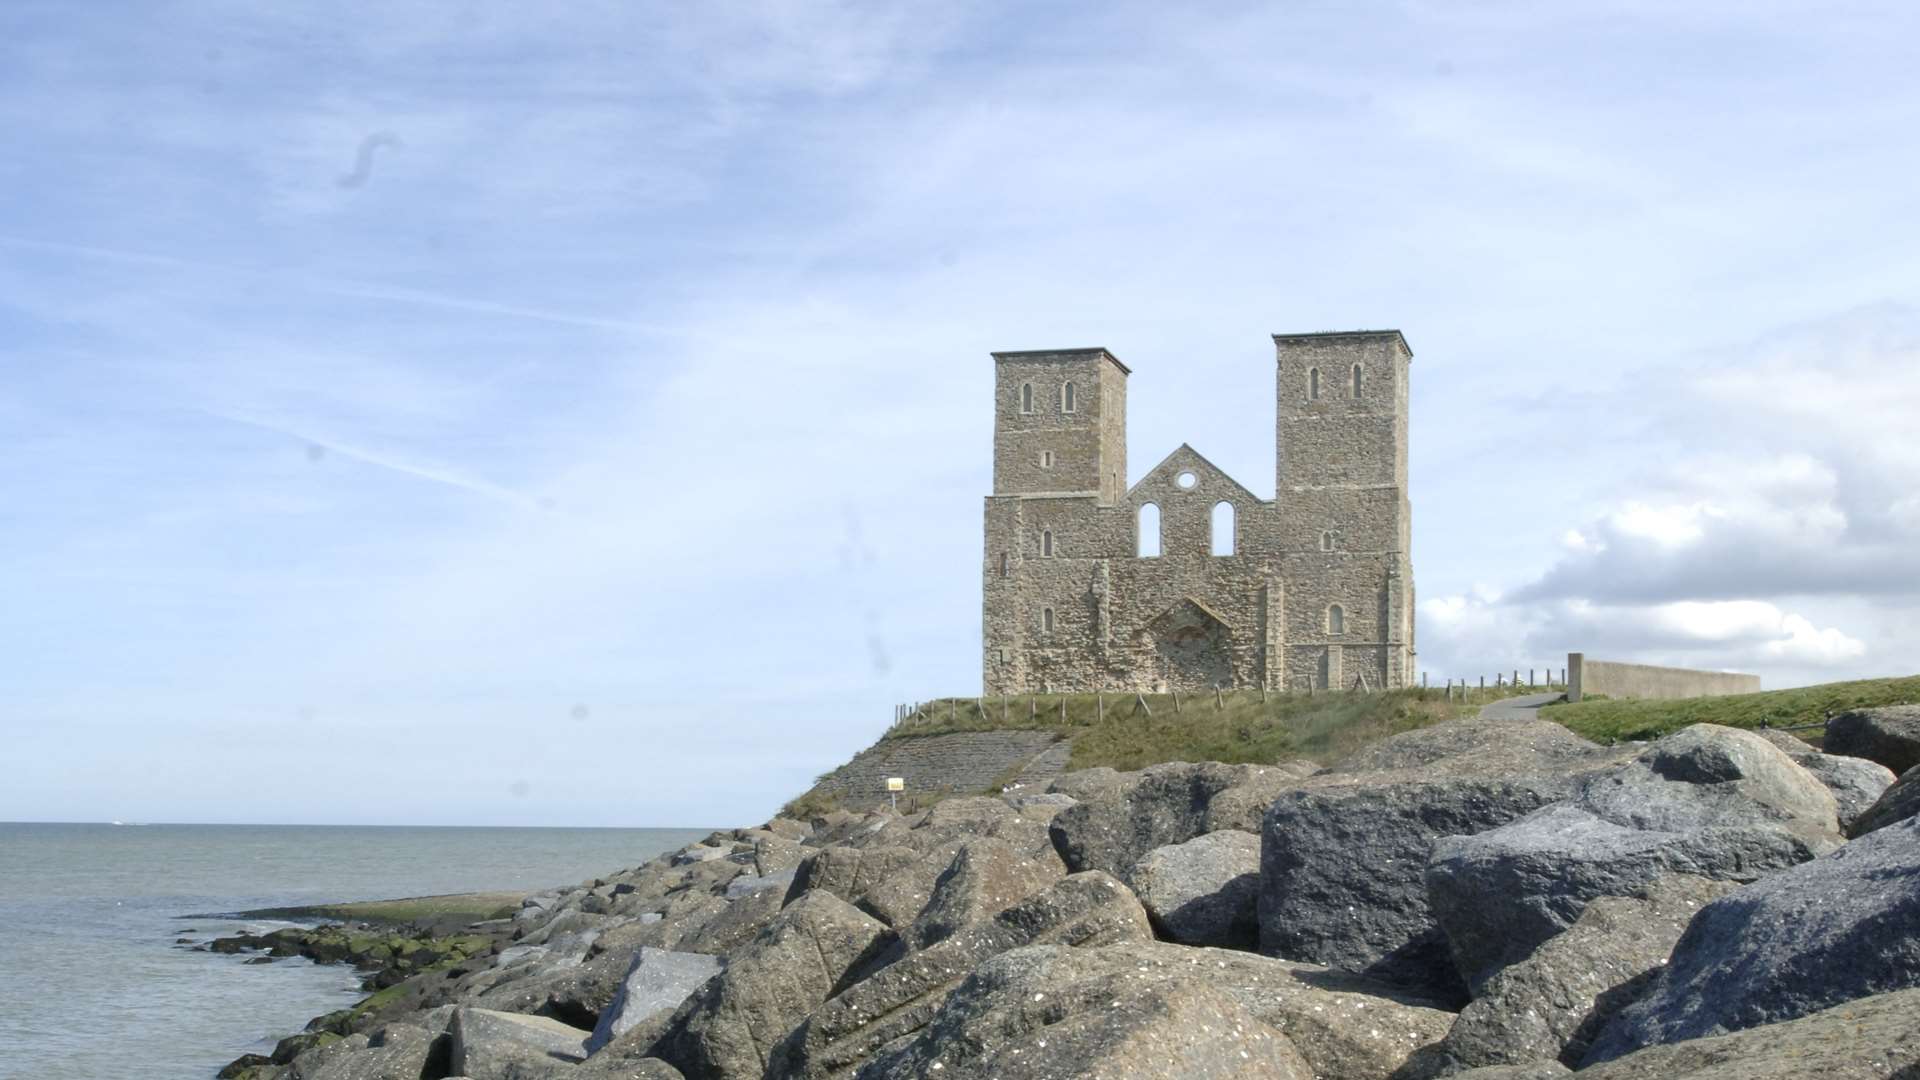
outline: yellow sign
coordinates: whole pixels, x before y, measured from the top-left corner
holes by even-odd
[[[898,777],[889,777],[886,781],[888,792],[899,792],[904,791],[905,787],[904,778]]]

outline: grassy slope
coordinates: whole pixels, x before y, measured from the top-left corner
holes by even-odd
[[[1509,687],[1468,692],[1468,697],[1449,700],[1443,690],[1401,690],[1369,693],[1269,694],[1264,702],[1257,691],[1239,691],[1222,695],[1181,695],[1177,708],[1173,695],[1146,695],[1144,711],[1133,695],[1107,694],[1102,703],[1093,695],[1038,695],[1032,698],[937,701],[924,706],[919,715],[890,729],[885,739],[907,739],[964,731],[1003,730],[1057,730],[1074,740],[1069,769],[1109,766],[1126,771],[1170,760],[1269,763],[1300,758],[1329,762],[1388,735],[1468,715],[1490,700],[1539,690]]]
[[[1711,723],[1740,728],[1781,727],[1821,723],[1828,714],[1852,708],[1920,702],[1920,676],[1835,683],[1761,693],[1676,700],[1598,700],[1548,706],[1541,711],[1541,717],[1560,723],[1586,737],[1600,742],[1651,739],[1694,723]],[[1797,733],[1816,743],[1821,733],[1817,729]]]

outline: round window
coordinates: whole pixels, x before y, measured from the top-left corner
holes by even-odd
[[[1197,484],[1197,478],[1195,474],[1191,472],[1183,472],[1177,475],[1176,480],[1177,485],[1183,489],[1191,489]]]

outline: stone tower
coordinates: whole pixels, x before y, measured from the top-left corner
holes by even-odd
[[[1411,354],[1397,330],[1273,336],[1277,352],[1276,499],[1263,501],[1184,443],[1131,486],[1127,484],[1125,413],[1128,368],[1101,348],[995,353],[994,477],[985,508],[983,616],[984,678],[986,693],[1263,686],[1268,688],[1398,686],[1413,682],[1413,597],[1407,481],[1407,394]]]

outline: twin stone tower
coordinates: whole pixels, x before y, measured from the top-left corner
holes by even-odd
[[[1408,378],[1412,353],[1398,330],[1274,335],[1277,358],[1276,487],[1273,501],[1261,500],[1185,443],[1127,488],[1125,411],[1128,368],[1104,348],[996,352],[993,491],[985,506],[984,681],[986,693],[1393,687],[1409,685],[1415,672],[1414,597],[1408,491]]]

